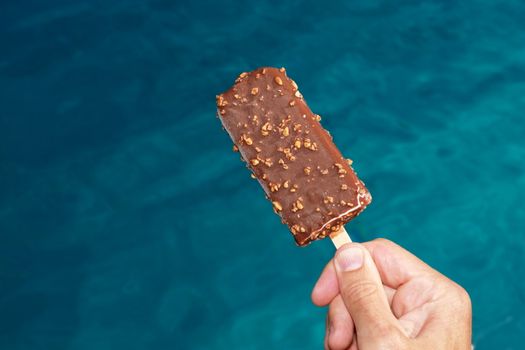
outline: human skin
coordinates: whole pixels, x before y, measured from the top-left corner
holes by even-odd
[[[471,339],[472,315],[470,298],[465,289],[438,272],[398,245],[385,239],[379,239],[361,244],[355,243],[346,244],[337,251],[335,256],[326,266],[319,278],[312,292],[312,300],[315,305],[328,307],[325,341],[325,349],[334,350],[383,350],[394,349],[471,350]]]

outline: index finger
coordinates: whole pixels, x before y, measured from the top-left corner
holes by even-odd
[[[375,240],[363,243],[363,244],[369,251],[379,272],[383,284],[391,288],[396,289],[410,280],[416,277],[423,275],[436,274],[437,272],[428,265],[400,246],[388,240],[379,238]]]
[[[333,263],[331,259],[327,264],[321,274],[312,291],[311,296],[312,301],[315,305],[320,306],[325,306],[329,304],[339,293],[339,287]]]

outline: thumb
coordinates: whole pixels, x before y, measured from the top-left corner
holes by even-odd
[[[399,323],[391,311],[379,273],[368,250],[362,245],[355,243],[345,245],[338,250],[334,259],[334,263],[341,295],[348,311],[354,321],[359,345],[363,348],[381,348],[381,344],[389,343],[401,340],[402,333]]]

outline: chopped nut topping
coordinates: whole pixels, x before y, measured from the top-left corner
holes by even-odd
[[[319,122],[321,121],[321,116],[317,114],[315,114],[315,120]]]
[[[285,72],[285,68],[283,67],[282,67],[278,70],[281,72]]]
[[[253,166],[256,166],[261,162],[257,159],[251,159],[250,162]]]
[[[296,189],[295,188],[291,188],[290,191],[291,192],[296,192]]]
[[[279,190],[280,186],[280,184],[272,183],[270,181],[269,185],[270,191],[273,192],[277,192]]]
[[[259,73],[256,74],[256,79],[259,79],[261,76],[261,74]]]
[[[242,97],[238,94],[234,94],[234,98],[236,99],[240,99]]]
[[[264,137],[265,136],[269,135],[269,132],[272,128],[271,124],[268,122],[266,122],[261,128],[261,133]]]
[[[296,211],[301,210],[305,207],[304,206],[302,202],[301,199],[299,199],[293,203],[292,206],[292,212],[298,212]]]
[[[283,151],[285,155],[290,161],[294,161],[296,158],[296,157],[292,155],[290,148],[284,148]]]
[[[334,164],[338,169],[342,169],[343,167],[340,163],[336,163]]]
[[[297,90],[298,88],[298,87],[295,81],[293,80],[291,80],[291,83],[294,89]]]
[[[287,180],[283,183],[283,187],[285,188],[288,188],[289,186],[289,180]]]
[[[283,159],[279,159],[278,163],[282,165],[283,169],[285,169],[285,170],[289,168],[287,164],[285,163]]]
[[[259,91],[260,90],[256,87],[255,87],[251,89],[251,94],[253,95],[257,95]]]
[[[256,146],[255,148],[256,152],[261,152],[261,148]]]
[[[332,196],[328,196],[324,198],[323,201],[325,204],[332,203],[334,202],[334,198]]]
[[[282,132],[282,135],[286,137],[287,136],[289,136],[289,128],[287,127],[285,127]]]
[[[220,112],[221,115],[224,115],[225,114],[225,110],[223,109],[221,109]]]
[[[266,158],[266,159],[262,161],[267,167],[271,167],[273,164],[272,160],[270,159],[272,158]]]
[[[308,175],[311,173],[311,169],[310,167],[306,167],[303,169],[305,174]]]
[[[242,78],[246,77],[248,74],[249,73],[244,72],[240,74],[239,77]]]
[[[253,144],[253,140],[249,137],[243,134],[242,137],[242,138],[247,145],[251,145]]]
[[[263,76],[266,72],[266,68],[263,68],[262,71]]]
[[[347,190],[348,189],[348,185],[346,184],[342,184],[341,186],[341,190]]]
[[[344,206],[345,204],[346,206],[346,201],[342,200],[341,199],[340,204]]]
[[[303,98],[302,94],[297,90],[295,93],[295,96],[299,98]]]
[[[217,95],[216,97],[217,101],[217,105],[221,107],[225,106],[229,103],[224,99],[224,96],[222,95]]]
[[[274,79],[275,83],[281,86],[283,85],[282,79],[280,77],[276,76]]]
[[[251,175],[250,175],[252,179],[257,179],[257,176],[255,174],[251,173]]]
[[[318,147],[316,143],[311,141],[309,138],[305,138],[303,143],[304,147],[308,149],[313,151],[317,151],[318,149]]]
[[[295,125],[294,123],[293,130],[296,131],[300,131],[300,130],[302,126],[301,124],[296,123]]]
[[[291,118],[291,117],[289,114],[284,120],[283,118],[279,124],[279,128],[282,129],[287,125]]]
[[[302,233],[306,232],[306,229],[305,228],[301,226],[300,229],[300,230]]]
[[[277,211],[282,211],[282,207],[280,203],[277,201],[273,201],[272,203],[274,207]]]
[[[315,210],[316,212],[320,212],[321,211],[319,207],[318,206]]]
[[[295,148],[300,149],[302,144],[301,140],[300,139],[296,139],[294,143]]]
[[[324,169],[320,171],[322,173],[320,174],[326,175],[330,172],[329,171],[328,169]]]
[[[291,100],[289,103],[290,106],[294,106],[295,104],[295,100]]]
[[[238,152],[239,150],[237,146],[235,145],[233,145],[232,149],[234,152]]]
[[[267,179],[267,175],[265,172],[262,176],[262,179],[265,180]]]
[[[350,167],[353,163],[353,160],[349,159],[347,159],[347,162]]]

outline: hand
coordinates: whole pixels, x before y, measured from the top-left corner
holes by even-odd
[[[410,253],[392,242],[382,239],[360,244],[354,243],[346,244],[337,251],[335,257],[326,266],[312,292],[312,301],[319,306],[329,305],[325,339],[325,349],[334,350],[345,350],[430,349],[434,350],[439,349],[471,349],[471,305],[469,296],[464,289],[427,265]]]

